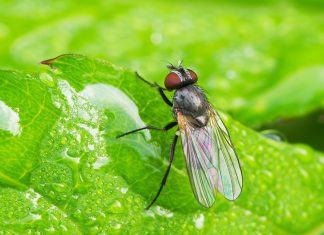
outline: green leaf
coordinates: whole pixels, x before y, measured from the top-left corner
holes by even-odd
[[[53,232],[67,234],[131,233],[188,234],[212,233],[223,234],[275,234],[318,233],[323,232],[323,183],[324,178],[323,169],[324,154],[305,146],[278,142],[266,138],[236,121],[226,114],[221,114],[230,133],[242,166],[244,181],[242,195],[235,201],[231,202],[218,195],[215,205],[209,209],[202,208],[196,201],[190,187],[180,143],[178,143],[174,162],[168,181],[155,206],[149,211],[144,210],[157,191],[168,162],[168,152],[171,139],[176,130],[165,133],[146,131],[115,140],[116,135],[147,124],[163,126],[173,119],[170,108],[163,103],[156,90],[137,79],[133,72],[100,60],[77,55],[67,55],[43,62],[53,67],[50,71],[37,74],[30,74],[12,71],[0,71],[0,205],[0,230],[9,233],[46,233]],[[205,86],[210,99],[215,99]]]
[[[324,107],[324,103],[323,99],[324,95],[324,66],[317,65],[309,67],[296,72],[281,81],[277,84],[250,100],[240,111],[236,111],[238,116],[247,123],[259,124],[271,120],[278,118],[285,118],[301,116],[314,110]]]

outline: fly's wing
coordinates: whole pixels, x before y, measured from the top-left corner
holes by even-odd
[[[205,207],[211,207],[215,201],[217,190],[221,192],[227,199],[232,200],[236,199],[240,193],[242,188],[242,176],[240,166],[234,150],[231,143],[227,130],[214,110],[210,109],[210,120],[206,126],[201,128],[194,128],[190,125],[188,120],[184,114],[177,113],[181,136],[184,154],[185,156],[188,174],[194,194],[199,203]]]
[[[212,158],[211,156],[212,163],[216,168],[218,172],[218,184],[217,188],[220,193],[226,198],[230,200],[235,200],[240,194],[242,190],[243,183],[243,179],[240,164],[233,146],[228,132],[225,126],[216,111],[210,108],[210,120],[208,126],[210,126],[212,130],[213,140],[213,146],[214,148]]]

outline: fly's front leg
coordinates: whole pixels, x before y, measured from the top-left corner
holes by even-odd
[[[150,83],[150,82],[146,80],[136,72],[135,71],[135,75],[140,79],[147,84],[152,87],[154,87],[158,90],[160,95],[165,103],[170,106],[172,107],[173,106],[172,102],[168,99],[164,92],[165,89],[166,91],[166,89],[160,86],[156,83]]]
[[[165,127],[161,128],[152,126],[147,126],[140,128],[124,133],[120,135],[116,136],[116,138],[118,138],[131,134],[135,133],[142,130],[149,129],[153,130],[166,131],[177,125],[177,122],[172,122],[168,123]]]

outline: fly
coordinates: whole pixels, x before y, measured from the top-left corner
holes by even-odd
[[[242,190],[243,182],[241,167],[228,132],[219,115],[212,107],[202,90],[195,84],[198,79],[197,75],[193,70],[182,68],[182,62],[180,61],[177,67],[171,64],[166,67],[172,71],[165,77],[165,89],[156,83],[151,83],[136,73],[137,77],[152,87],[156,88],[166,104],[172,107],[173,114],[176,121],[170,122],[162,128],[151,126],[147,126],[121,134],[117,138],[146,129],[162,131],[167,131],[177,125],[180,133],[187,170],[192,190],[198,202],[203,206],[207,208],[211,207],[215,202],[217,190],[226,198],[230,200],[235,200],[240,194]],[[149,209],[155,202],[159,196],[167,180],[174,157],[175,149],[179,134],[175,134],[172,141],[169,156],[169,163],[163,178],[159,189],[152,201],[145,209]],[[164,93],[165,90],[170,91],[175,91],[172,103]]]

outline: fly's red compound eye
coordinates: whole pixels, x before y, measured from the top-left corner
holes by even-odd
[[[168,90],[172,90],[178,88],[180,85],[181,87],[181,78],[178,76],[179,75],[173,72],[172,72],[168,74],[165,79],[165,86]]]
[[[165,79],[165,86],[168,90],[172,90],[180,88],[186,85],[189,85],[194,83],[197,82],[198,78],[196,73],[193,71],[189,69],[184,70],[186,69],[180,68],[182,69],[175,70],[168,74]]]
[[[193,71],[189,69],[186,70],[189,72],[190,76],[194,83],[195,82],[198,80],[197,74]]]

